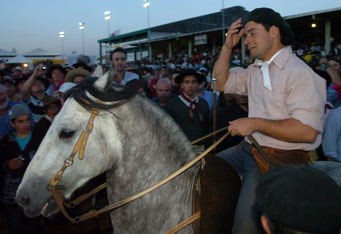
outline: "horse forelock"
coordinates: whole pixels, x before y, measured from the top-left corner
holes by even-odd
[[[94,84],[97,81],[98,77],[88,77],[80,84],[67,91],[65,94],[65,100],[71,96],[80,104],[87,109],[97,108],[100,109],[109,109],[123,104],[130,99],[136,95],[138,90],[143,87],[147,82],[143,79],[139,80],[131,85],[125,86],[120,85],[116,84],[112,84],[110,88],[106,89],[106,91],[102,91],[95,87]],[[95,101],[85,93],[89,93],[93,97],[102,102]]]

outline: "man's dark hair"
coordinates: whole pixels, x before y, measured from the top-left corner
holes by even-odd
[[[110,59],[112,62],[112,57],[114,53],[119,52],[124,53],[126,59],[127,55],[127,53],[123,48],[119,47],[110,52]]]
[[[60,72],[62,72],[65,76],[67,72],[66,71],[62,65],[58,64],[51,66],[50,71],[49,69],[49,74],[47,74],[51,77],[52,72],[55,70],[60,70]]]
[[[279,28],[281,40],[281,42],[284,46],[293,45],[295,40],[294,35],[291,30],[291,28],[287,22],[282,18],[280,14],[269,8],[257,8],[252,11],[249,14],[246,21],[245,20],[245,24],[250,21],[254,21],[255,22],[263,25],[268,32],[271,27],[271,26],[275,26]]]

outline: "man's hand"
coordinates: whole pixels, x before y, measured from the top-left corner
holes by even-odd
[[[46,73],[46,71],[42,71],[42,67],[45,65],[42,64],[40,64],[34,68],[32,76],[34,76],[36,78],[41,76]]]
[[[230,125],[229,125],[228,129],[231,133],[232,136],[238,135],[239,136],[248,136],[252,134],[253,132],[257,130],[257,119],[249,118],[242,118],[232,121],[229,122]]]
[[[225,41],[225,45],[228,49],[232,49],[235,45],[237,45],[241,38],[244,33],[244,28],[241,29],[242,25],[242,23],[241,25],[242,20],[240,17],[239,19],[232,23],[227,33],[227,35]]]
[[[7,166],[8,169],[11,170],[15,170],[21,168],[23,165],[22,159],[21,161],[18,157],[16,158],[14,158],[8,161]]]

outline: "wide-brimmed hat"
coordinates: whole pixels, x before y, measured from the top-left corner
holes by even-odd
[[[181,84],[183,81],[184,77],[189,76],[194,76],[197,80],[198,83],[201,83],[206,80],[205,76],[203,74],[199,73],[196,71],[192,69],[187,69],[183,71],[182,70],[181,74],[176,77],[175,80],[176,83]]]
[[[61,105],[60,101],[56,98],[51,96],[45,96],[42,101],[43,103],[43,107],[45,108],[49,105],[54,103],[58,105]]]
[[[82,68],[78,68],[73,70],[72,70],[68,72],[65,78],[65,81],[68,82],[74,82],[75,77],[80,76],[81,76],[85,78],[90,76],[91,74],[90,72]]]
[[[72,65],[72,66],[77,69],[77,68],[82,67],[86,70],[90,72],[92,72],[92,68],[85,63],[83,62],[78,62]]]

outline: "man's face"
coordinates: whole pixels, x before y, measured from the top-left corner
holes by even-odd
[[[193,75],[188,75],[190,76],[185,76],[182,83],[181,82],[181,87],[183,91],[188,97],[193,98],[195,97],[195,93],[197,89],[198,85],[198,83],[196,77]]]
[[[30,116],[29,114],[25,114],[25,115],[20,116],[16,118],[13,120],[11,120],[11,124],[13,128],[15,128],[17,135],[25,135],[29,133],[30,132],[31,122]]]
[[[1,88],[0,89],[0,103],[3,103],[7,101],[7,96],[8,98],[7,92]]]
[[[126,68],[126,58],[124,53],[122,52],[116,52],[112,54],[112,62],[116,71],[121,72],[123,72]]]
[[[58,69],[54,69],[51,74],[53,80],[55,84],[58,84],[62,82],[63,80],[64,82],[64,73]]]
[[[245,28],[245,33],[246,37],[245,40],[245,44],[247,47],[250,53],[251,58],[256,59],[260,59],[264,61],[266,61],[270,59],[272,55],[271,50],[273,45],[273,41],[270,32],[266,31],[266,30],[262,24],[257,23],[253,21],[250,21],[246,23]]]
[[[341,73],[341,66],[339,62],[338,64],[338,62],[334,60],[330,60],[328,63],[337,73]]]
[[[171,88],[168,82],[164,81],[160,81],[157,85],[156,89],[157,95],[160,100],[160,102],[167,102],[171,96]]]
[[[55,103],[51,103],[53,104],[49,104],[46,108],[46,113],[50,118],[54,119],[54,117],[58,114],[59,110],[59,106]]]
[[[8,96],[10,96],[10,97],[15,95],[17,89],[16,89],[15,85],[9,82],[5,82],[4,84],[8,89]]]
[[[172,86],[178,87],[179,86],[178,83],[175,82],[175,78],[181,74],[179,73],[175,73],[173,74],[172,74],[171,78]]]
[[[31,90],[31,93],[40,93],[45,91],[45,87],[43,83],[41,82],[43,81],[37,80],[33,83]]]
[[[86,79],[82,76],[76,76],[73,81],[73,83],[75,83],[77,85],[81,83],[81,82],[85,80]]]

